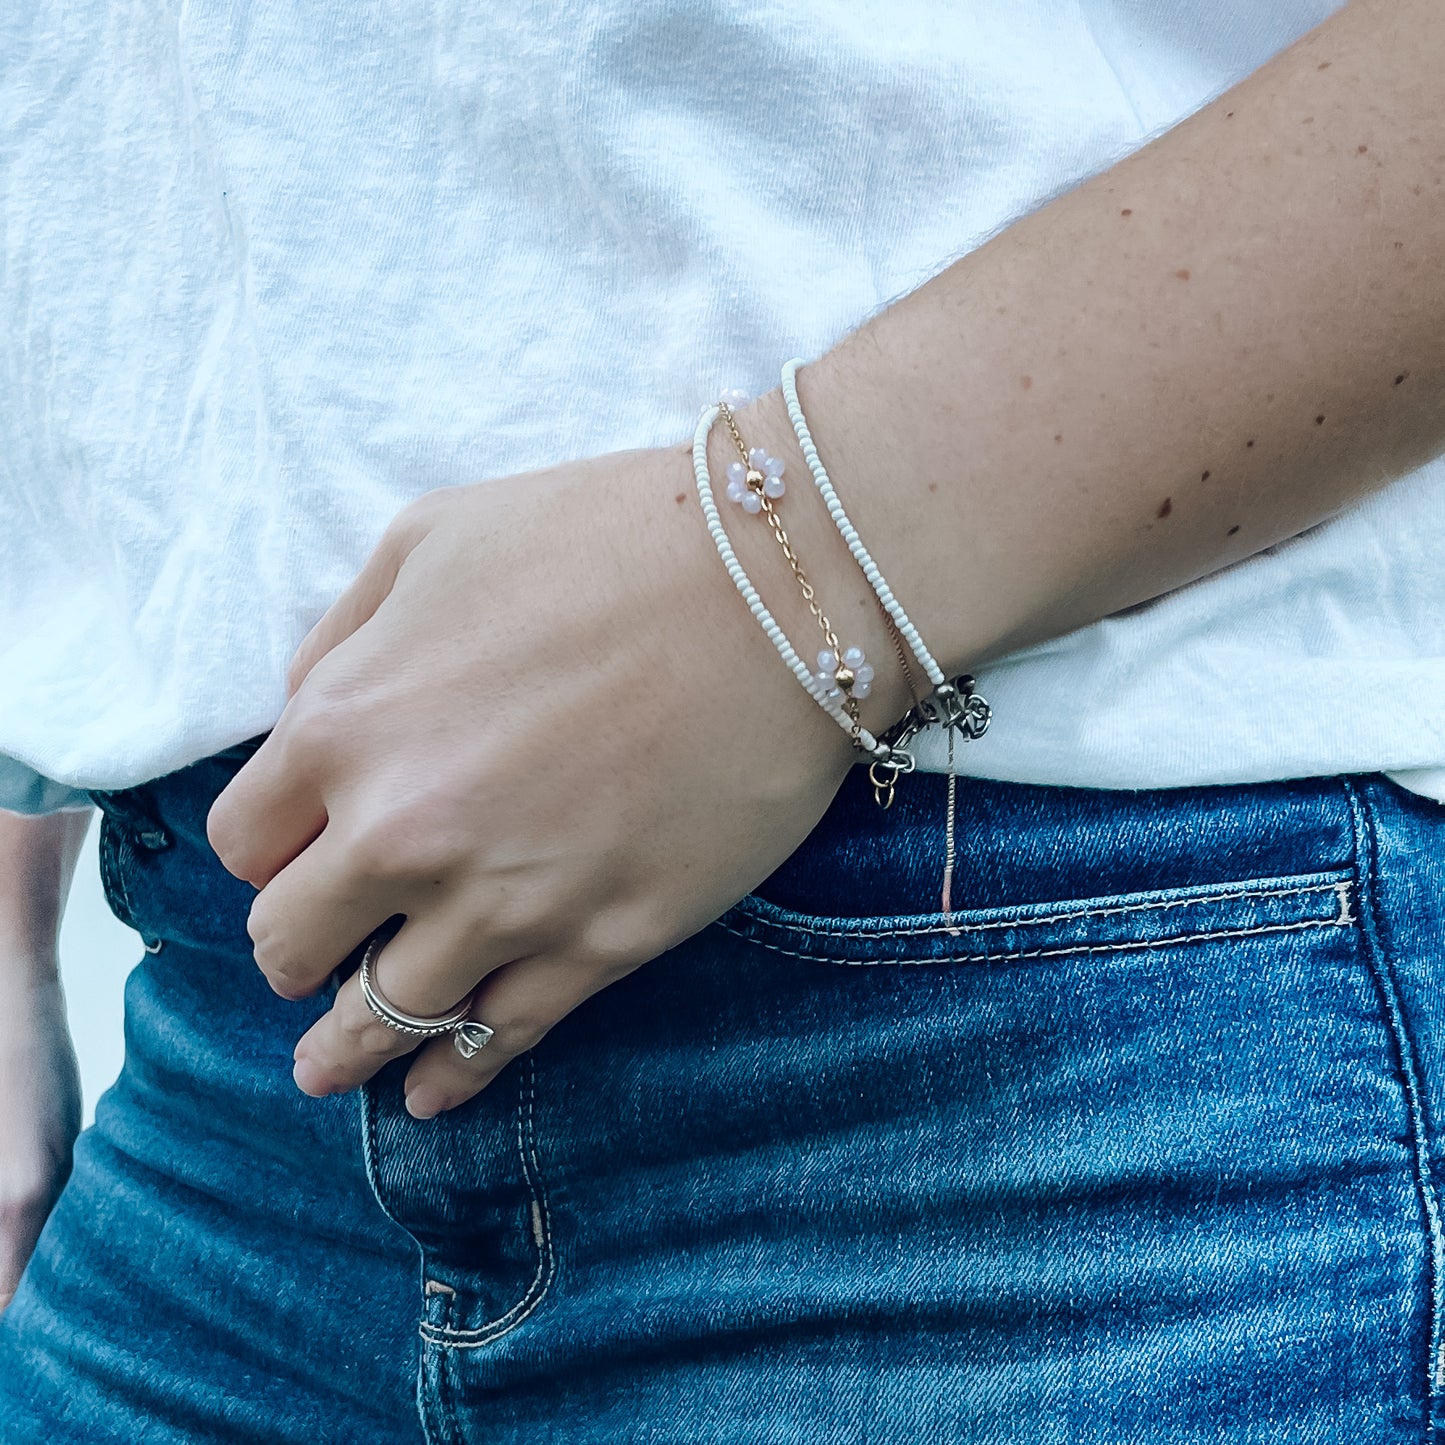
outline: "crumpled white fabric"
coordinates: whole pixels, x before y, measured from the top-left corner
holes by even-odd
[[[722,386],[770,387],[784,357],[817,355],[878,308],[1043,200],[1134,149],[1331,13],[1332,0],[966,0],[808,0],[781,6],[742,0],[527,0],[487,5],[451,0],[190,0],[186,5],[33,0],[0,11],[0,807],[46,810],[76,800],[76,789],[130,786],[264,730],[278,717],[291,650],[358,568],[390,517],[416,493],[621,447],[677,442]],[[1445,581],[1440,534],[1445,475],[1434,467],[1322,529],[1171,597],[989,668],[981,679],[998,719],[962,766],[994,778],[1149,787],[1373,768],[1445,769]],[[510,626],[506,597],[495,598],[495,626]]]

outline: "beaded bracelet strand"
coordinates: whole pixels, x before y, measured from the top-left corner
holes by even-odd
[[[751,399],[735,389],[703,411],[693,441],[694,471],[710,536],[736,586],[777,651],[815,701],[847,731],[855,748],[868,755],[876,802],[885,809],[892,805],[898,776],[914,770],[915,760],[906,744],[931,724],[943,725],[948,738],[948,791],[941,907],[948,927],[952,927],[951,891],[956,859],[956,803],[955,732],[969,739],[983,735],[991,712],[969,676],[947,679],[865,547],[827,476],[796,394],[796,372],[802,361],[795,359],[784,365],[783,383],[790,419],[816,486],[837,529],[874,592],[914,703],[896,725],[876,738],[861,726],[858,703],[868,696],[875,673],[860,647],[842,647],[788,536],[776,506],[785,494],[784,464],[760,447],[747,449],[732,413]],[[749,515],[763,515],[824,638],[816,672],[811,673],[766,606],[736,557],[713,494],[706,449],[712,426],[722,416],[739,458],[728,466],[727,497]],[[910,650],[927,676],[931,690],[921,697],[907,657]]]
[[[814,701],[841,726],[857,749],[879,763],[889,763],[898,758],[901,749],[882,742],[859,723],[855,704],[852,713],[843,705],[844,689],[838,685],[836,670],[827,688],[802,659],[764,603],[736,556],[718,508],[711,483],[707,457],[707,443],[713,425],[727,404],[726,400],[703,410],[693,438],[693,459],[696,484],[709,535],[733,583],[779,655]],[[772,501],[764,490],[768,477],[775,479],[774,494],[781,495],[783,465],[779,462],[772,472],[753,468],[758,474],[757,493]],[[905,753],[907,764],[902,771],[912,771],[912,758]],[[853,692],[857,685],[854,672]],[[761,504],[753,512],[763,511]],[[760,461],[774,461],[764,456]]]
[[[935,689],[947,682],[945,675],[893,593],[849,518],[823,466],[799,401],[796,386],[796,371],[803,363],[799,357],[786,362],[782,370],[782,388],[789,418],[815,484],[823,498],[830,516],[887,614],[909,646]]]
[[[928,696],[918,699],[914,708],[898,727],[911,737],[932,723],[972,740],[985,733],[992,713],[987,703],[974,689],[974,680],[966,675],[950,680],[929,651],[852,524],[820,458],[797,395],[796,374],[803,361],[794,358],[782,368],[782,387],[790,421],[816,486],[835,525],[899,635],[905,640],[933,686]]]
[[[759,446],[748,450],[739,431],[727,396],[719,404],[719,410],[740,458],[727,468],[727,496],[750,515],[763,515],[794,577],[813,618],[821,630],[825,647],[817,653],[816,688],[825,698],[838,703],[851,720],[855,747],[861,730],[859,703],[869,695],[875,672],[860,646],[843,648],[788,537],[776,505],[786,492],[782,463]]]
[[[816,486],[835,525],[891,623],[896,646],[900,634],[927,675],[933,690],[924,698],[915,697],[914,709],[885,738],[904,744],[931,723],[944,727],[947,738],[947,814],[941,908],[951,922],[951,892],[956,856],[955,828],[957,785],[955,750],[956,737],[971,741],[983,735],[992,717],[988,702],[975,691],[974,678],[965,675],[949,680],[897,599],[848,516],[820,458],[797,393],[796,374],[803,361],[795,357],[784,364],[781,375],[785,403],[794,432]],[[869,768],[877,799],[885,808],[891,802],[896,775],[886,762],[876,762]]]

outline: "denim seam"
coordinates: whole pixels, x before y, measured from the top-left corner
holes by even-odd
[[[451,1422],[449,1415],[444,1421],[439,1421],[431,1400],[431,1391],[428,1387],[428,1375],[427,1362],[424,1351],[418,1366],[417,1395],[418,1411],[423,1434],[427,1445],[455,1445],[455,1432],[450,1428]],[[442,1408],[449,1408],[449,1402],[446,1398],[446,1387],[442,1377],[443,1361],[438,1361],[438,1377],[437,1394]]]
[[[947,935],[951,936],[1073,921],[1086,918],[1102,918],[1146,911],[1157,911],[1245,899],[1281,898],[1339,890],[1350,885],[1344,879],[1293,888],[1261,889],[1207,894],[1035,916],[1016,915],[1004,920],[951,926],[944,924],[915,928],[881,930],[834,927],[823,924],[799,930],[822,936],[872,938]],[[789,926],[752,911],[745,902],[740,907],[746,915],[779,927]]]
[[[1326,920],[1304,920],[1283,924],[1264,925],[1246,929],[1219,930],[1172,936],[1155,940],[1131,940],[1099,945],[1080,945],[1054,949],[1025,950],[1005,953],[989,953],[879,959],[845,959],[830,955],[792,950],[751,936],[719,920],[717,926],[750,944],[790,957],[845,966],[911,966],[944,963],[985,963],[1146,950],[1199,942],[1240,938],[1320,928],[1350,927],[1356,921],[1348,910],[1348,885],[1342,885],[1340,916]]]
[[[423,1338],[430,1343],[454,1349],[478,1348],[494,1342],[515,1329],[539,1307],[549,1290],[556,1273],[556,1257],[546,1194],[541,1182],[534,1132],[535,1064],[529,1051],[518,1109],[518,1143],[524,1175],[530,1190],[534,1240],[538,1250],[537,1272],[522,1299],[502,1316],[477,1328],[455,1330],[422,1323],[420,1330]]]
[[[381,1187],[381,1166],[376,1142],[378,1102],[376,1084],[369,1080],[358,1092],[361,1118],[361,1141],[364,1166],[373,1197],[384,1216],[413,1240],[418,1253],[418,1266],[423,1282],[427,1275],[425,1251],[395,1215],[383,1197]],[[426,1386],[425,1359],[418,1360],[416,1400],[418,1417],[427,1445],[448,1445],[433,1428],[433,1415]]]
[[[452,1361],[449,1355],[443,1354],[437,1361],[438,1396],[447,1430],[447,1445],[465,1445],[456,1398],[456,1384],[451,1375]]]
[[[429,1361],[429,1343],[424,1340],[419,1365],[418,1400],[424,1434],[428,1445],[464,1445],[454,1398],[454,1383],[451,1378],[449,1356],[442,1354]],[[443,1306],[444,1317],[449,1318],[455,1302],[455,1291],[449,1291]],[[435,1390],[428,1388],[429,1364],[435,1383]]]
[[[1364,880],[1363,932],[1367,963],[1379,994],[1401,1078],[1410,1134],[1416,1188],[1425,1227],[1429,1271],[1424,1441],[1429,1445],[1438,1439],[1436,1416],[1441,1388],[1445,1386],[1445,1362],[1442,1358],[1442,1289],[1445,1285],[1445,1238],[1429,1155],[1420,1066],[1406,1021],[1397,980],[1386,942],[1387,932],[1379,909],[1377,842],[1373,819],[1367,806],[1352,783],[1344,781],[1355,833],[1356,875]]]
[[[378,1105],[376,1084],[370,1081],[359,1091],[362,1117],[362,1144],[363,1160],[374,1198],[385,1216],[410,1237],[410,1233],[389,1207],[382,1195],[380,1158],[376,1142]],[[419,1262],[424,1279],[425,1275],[424,1252],[418,1243]]]

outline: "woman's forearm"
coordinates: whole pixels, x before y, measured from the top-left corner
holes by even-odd
[[[862,534],[934,646],[959,668],[1145,600],[1302,530],[1445,448],[1445,7],[1436,0],[1359,0],[1172,132],[1015,225],[883,312],[799,374],[799,390],[821,452]],[[791,513],[824,586],[845,597],[873,647],[885,647],[850,564],[817,507]],[[752,404],[746,427],[797,457],[777,392]],[[766,538],[752,536],[745,562],[766,568]]]
[[[10,982],[20,973],[54,978],[58,932],[65,900],[91,815],[82,809],[30,818],[0,810],[0,975]]]

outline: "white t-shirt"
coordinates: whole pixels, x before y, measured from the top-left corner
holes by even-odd
[[[817,356],[878,308],[1027,211],[1124,155],[1246,74],[1336,8],[1333,0],[849,0],[525,0],[480,4],[371,0],[193,0],[181,8],[100,0],[31,0],[0,8],[0,805],[62,807],[75,788],[131,786],[266,729],[279,716],[292,649],[357,570],[391,517],[416,493],[620,448],[680,441],[722,386],[767,389],[788,355]],[[993,730],[962,757],[964,769],[1000,779],[1112,786],[1163,786],[1379,769],[1410,770],[1428,791],[1445,771],[1445,468],[1436,464],[1298,539],[1153,603],[987,668],[979,680],[996,708]]]

